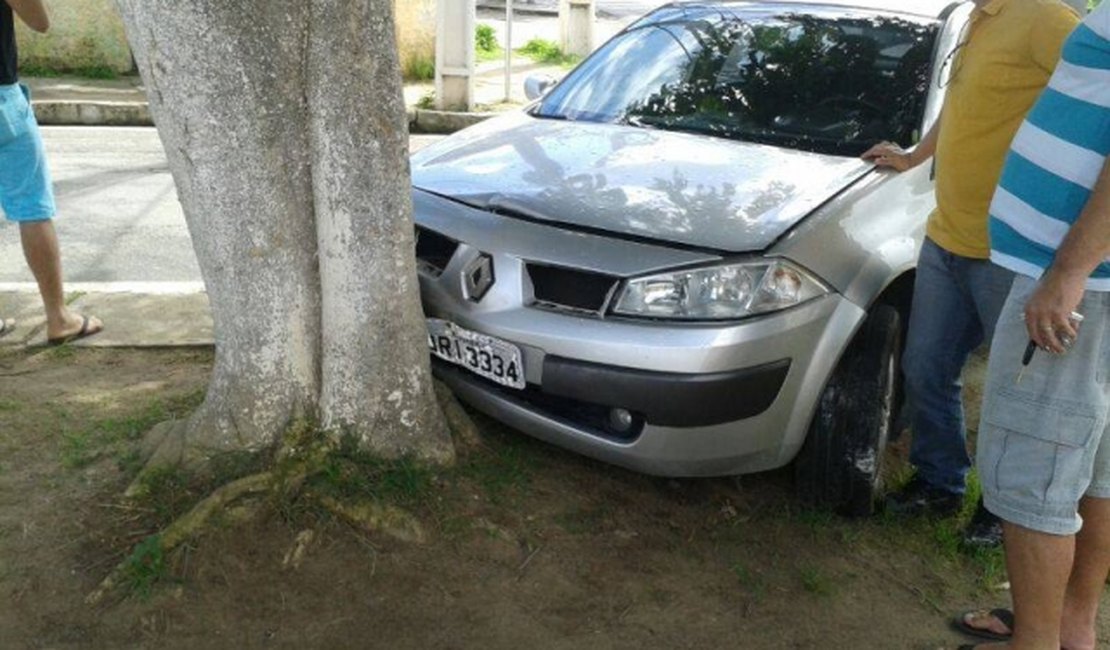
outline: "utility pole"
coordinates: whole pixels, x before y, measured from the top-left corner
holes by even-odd
[[[560,0],[559,8],[560,26],[560,47],[565,54],[587,57],[593,51],[595,38],[596,6],[595,0]]]
[[[512,100],[512,63],[513,21],[513,0],[506,0],[506,30],[504,50],[505,50],[505,90],[504,101],[509,104]]]
[[[474,103],[475,44],[476,9],[475,0],[439,0],[437,10],[436,69],[436,107],[441,110],[457,110],[472,111]]]

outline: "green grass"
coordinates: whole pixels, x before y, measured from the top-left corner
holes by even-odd
[[[379,502],[410,506],[427,503],[436,484],[436,474],[432,468],[412,458],[385,460],[358,448],[358,441],[350,436],[342,440],[339,450],[326,457],[322,470],[310,480],[310,486],[324,494],[340,499],[356,500],[369,498]]]
[[[120,74],[110,67],[100,65],[72,67],[51,67],[33,64],[29,64],[20,67],[20,75],[26,77],[56,78],[65,76],[97,80],[114,80],[119,78]]]
[[[598,533],[612,512],[604,506],[578,506],[555,516],[555,522],[567,532],[573,535],[585,535]]]
[[[109,418],[95,421],[82,428],[63,432],[61,444],[61,459],[64,466],[71,469],[80,469],[108,455],[114,454],[121,465],[121,469],[135,469],[130,461],[134,459],[133,444],[155,425],[163,421],[182,417],[193,410],[203,401],[204,392],[198,391],[187,395],[151,402],[135,414],[117,418]],[[68,346],[62,346],[51,351],[55,357],[76,354],[75,349]]]
[[[480,24],[475,28],[475,52],[477,61],[482,62],[494,61],[504,58],[504,49],[498,41],[496,37],[496,32],[490,25]]]
[[[552,41],[537,38],[531,40],[522,47],[517,50],[518,53],[530,58],[539,63],[555,65],[569,66],[576,64],[580,61],[580,57],[566,54],[562,51],[558,44]]]
[[[431,110],[435,108],[436,104],[436,95],[434,91],[430,91],[421,96],[421,97],[416,104],[416,108],[427,110]]]
[[[147,538],[136,546],[123,564],[123,582],[128,591],[144,600],[149,598],[155,585],[165,580],[168,574],[167,566],[161,544],[160,536],[155,535]]]
[[[756,601],[762,600],[766,594],[767,590],[766,580],[743,563],[737,562],[730,567],[732,572],[736,577],[742,588],[746,590]]]
[[[151,509],[160,523],[167,524],[189,511],[198,500],[196,492],[191,488],[189,475],[179,466],[162,466],[155,468],[144,474],[141,480],[141,496],[136,500],[142,505]]]
[[[0,412],[14,412],[18,411],[23,407],[18,403],[13,401],[0,399]]]
[[[496,37],[496,32],[492,26],[485,24],[478,24],[475,29],[475,46],[477,51],[482,52],[490,52],[502,49]]]
[[[530,484],[535,461],[526,448],[524,442],[511,440],[508,436],[504,436],[486,452],[469,459],[458,471],[462,476],[476,482],[492,503],[496,504],[523,490]]]
[[[426,56],[414,56],[407,62],[403,71],[404,78],[409,81],[427,81],[435,78],[435,60]]]
[[[57,360],[63,360],[73,358],[77,353],[77,349],[69,344],[65,344],[47,348],[46,354],[50,359]]]
[[[819,569],[815,567],[810,566],[808,567],[802,567],[799,571],[799,575],[803,588],[808,592],[820,596],[830,596],[834,593],[835,589],[832,579],[827,576]]]
[[[974,513],[982,490],[976,472],[972,471],[968,478],[968,487],[960,513],[956,516],[941,519],[924,517],[916,518],[897,517],[885,514],[874,519],[876,533],[888,543],[899,545],[917,554],[931,564],[938,573],[947,573],[955,565],[964,565],[975,573],[980,589],[989,590],[1005,580],[1004,554],[1001,548],[969,548],[963,544],[964,529]],[[910,475],[903,475],[893,485],[897,486],[905,483]]]
[[[500,61],[504,59],[505,53],[501,47],[498,47],[492,50],[476,50],[476,58],[477,62],[481,63],[495,61]]]

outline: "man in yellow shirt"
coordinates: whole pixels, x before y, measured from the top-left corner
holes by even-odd
[[[1065,39],[1079,22],[1078,14],[1059,0],[976,0],[970,23],[946,61],[939,82],[948,86],[941,116],[912,152],[891,143],[880,143],[864,154],[864,158],[901,173],[935,157],[937,207],[927,223],[927,238],[920,254],[903,368],[910,405],[913,436],[910,459],[917,471],[912,481],[887,499],[887,508],[895,513],[949,515],[960,510],[971,464],[966,447],[960,376],[970,353],[990,338],[1012,283],[1013,273],[989,262],[988,211],[1012,139],[1055,68]],[[966,539],[974,543],[998,544],[1001,538],[1000,524],[980,505]]]

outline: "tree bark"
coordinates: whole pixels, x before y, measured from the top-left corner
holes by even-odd
[[[410,455],[444,462],[452,457],[450,438],[434,399],[416,282],[405,120],[390,0],[118,0],[178,189],[211,302],[216,335],[216,363],[206,400],[177,438],[162,445],[154,460],[201,459],[215,451],[259,450],[277,443],[282,432],[296,419],[314,420],[330,430],[356,435],[366,447],[386,456]]]
[[[391,4],[388,0],[314,0],[308,58],[310,129],[323,309],[324,314],[321,410],[324,427],[355,433],[367,447],[390,457],[420,448],[434,456],[449,454],[449,436],[435,446],[421,444],[431,430],[446,431],[433,393],[418,289],[408,156],[408,132]]]

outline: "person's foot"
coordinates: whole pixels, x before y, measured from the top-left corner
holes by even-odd
[[[991,548],[1000,546],[1002,542],[1002,527],[1000,519],[985,508],[980,499],[973,517],[964,531],[963,542],[966,546],[978,548]]]
[[[54,331],[48,328],[47,341],[49,345],[62,345],[103,332],[103,324],[98,318],[89,316],[82,316],[70,313],[67,317],[63,326]]]
[[[1014,619],[1012,612],[1007,609],[1000,608],[991,610],[976,610],[963,613],[955,620],[955,628],[966,634],[996,641],[1005,641],[1011,637]]]
[[[957,513],[962,506],[963,496],[959,494],[931,486],[918,476],[914,476],[907,484],[897,491],[888,495],[885,501],[885,507],[886,511],[896,515],[907,516],[931,516],[946,517]]]

